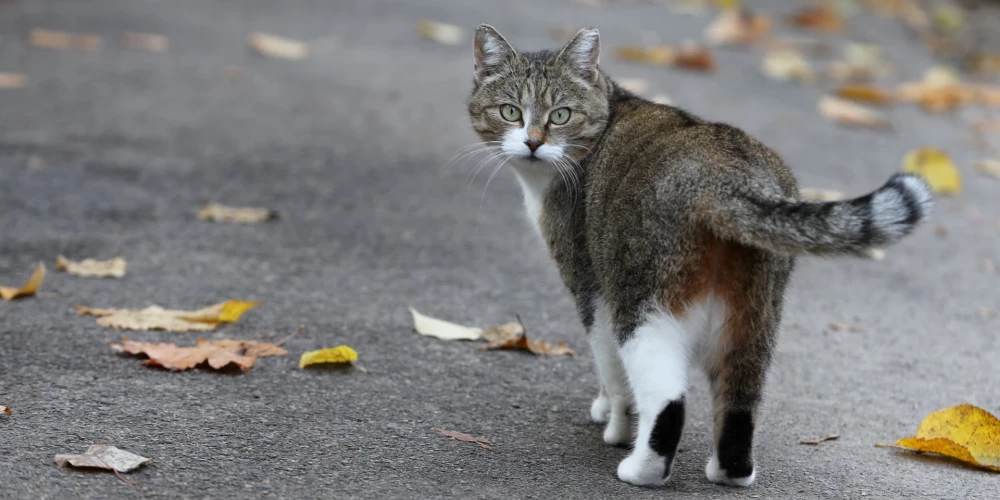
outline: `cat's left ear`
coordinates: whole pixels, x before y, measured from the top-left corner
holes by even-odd
[[[586,28],[580,30],[560,52],[558,58],[575,69],[579,74],[591,82],[597,80],[600,49],[599,31],[594,28]]]
[[[477,82],[494,73],[506,62],[516,57],[517,52],[496,29],[489,25],[481,23],[475,33],[474,44],[475,78]]]

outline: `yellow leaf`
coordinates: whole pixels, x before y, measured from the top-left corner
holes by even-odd
[[[812,82],[815,78],[815,74],[810,64],[800,52],[794,49],[786,48],[768,51],[761,63],[761,72],[770,79],[781,81],[788,81],[795,80],[805,83]]]
[[[989,470],[1000,472],[1000,419],[984,410],[968,404],[963,404],[933,412],[922,421],[915,436],[898,440],[896,446],[915,451],[933,453],[950,457]]]
[[[127,264],[123,258],[118,257],[105,261],[100,261],[93,259],[86,259],[82,261],[71,261],[60,255],[56,259],[57,268],[70,274],[85,277],[108,277],[121,278],[126,274]]]
[[[933,148],[926,147],[910,151],[903,158],[903,172],[918,174],[925,179],[935,193],[948,195],[960,193],[962,186],[960,174],[951,159],[943,152]]]
[[[481,328],[469,327],[426,316],[421,314],[411,306],[409,309],[413,317],[415,331],[422,335],[435,337],[444,340],[479,340],[484,332]]]
[[[260,32],[250,34],[248,43],[252,49],[261,55],[274,58],[293,60],[298,60],[305,59],[309,53],[309,47],[306,43],[296,40]]]
[[[26,75],[18,73],[8,73],[0,72],[0,89],[11,89],[22,88],[26,86],[28,80]]]
[[[222,222],[247,223],[256,223],[263,222],[278,218],[277,212],[265,208],[247,207],[234,207],[213,203],[207,203],[199,212],[197,216],[199,220]]]
[[[20,288],[6,287],[0,287],[0,297],[8,301],[14,299],[34,295],[42,284],[46,275],[46,268],[44,263],[39,263],[29,278]]]
[[[849,84],[841,86],[837,90],[837,95],[845,99],[876,104],[886,104],[894,101],[894,96],[890,93],[876,86],[864,84]]]
[[[306,352],[301,355],[299,363],[299,368],[304,368],[311,365],[323,363],[354,363],[358,358],[358,353],[350,347],[345,345]]]
[[[99,325],[112,328],[134,330],[163,330],[179,332],[196,331],[213,331],[220,323],[235,322],[246,311],[258,305],[260,302],[228,301],[194,311],[170,310],[154,305],[140,310],[130,309],[97,309],[80,306],[75,306],[78,314],[97,316]]]

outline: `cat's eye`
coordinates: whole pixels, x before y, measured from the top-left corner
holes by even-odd
[[[520,120],[522,115],[520,109],[515,106],[509,104],[505,104],[500,106],[500,112],[503,119],[511,122],[515,122]]]
[[[549,120],[552,124],[557,125],[562,125],[568,122],[570,118],[571,114],[571,109],[563,107],[550,112],[549,116]]]

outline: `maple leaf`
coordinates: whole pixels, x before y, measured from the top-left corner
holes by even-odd
[[[152,460],[108,445],[92,444],[82,455],[56,455],[53,460],[57,465],[105,469],[114,471],[116,473],[131,471]]]
[[[276,345],[264,342],[237,340],[209,340],[199,339],[196,346],[181,347],[171,343],[153,343],[137,342],[124,337],[121,344],[111,344],[110,347],[114,350],[134,355],[144,355],[150,358],[142,363],[149,366],[156,366],[175,371],[185,371],[206,362],[213,369],[219,370],[233,364],[244,370],[250,370],[255,363],[258,357],[286,355],[288,351]]]
[[[264,208],[250,207],[234,207],[213,203],[208,203],[201,209],[197,215],[198,220],[221,222],[244,223],[258,223],[273,220],[278,218],[279,214],[275,211]]]
[[[441,435],[447,437],[460,441],[478,444],[482,449],[489,450],[493,449],[489,446],[490,442],[486,437],[475,437],[461,432],[442,429],[442,428],[435,427],[433,429]]]
[[[512,328],[510,324],[497,327],[495,339],[480,347],[479,350],[521,350],[530,352],[536,355],[574,355],[574,351],[561,341],[557,341],[554,345],[542,340],[530,340],[527,336],[526,329],[518,314],[518,323],[520,328]]]
[[[109,260],[103,261],[88,258],[82,261],[71,261],[60,255],[56,257],[57,269],[73,275],[85,277],[108,277],[121,278],[126,274],[127,264],[125,260],[121,257],[115,257]]]
[[[304,352],[300,357],[299,366],[300,369],[317,364],[339,364],[348,363],[352,364],[358,360],[358,353],[351,347],[344,345],[336,346],[336,347]]]
[[[4,287],[0,286],[0,297],[8,301],[19,298],[35,295],[35,294],[44,281],[46,274],[46,268],[44,263],[39,263],[26,282],[20,288],[8,287]]]
[[[141,310],[129,309],[100,309],[76,306],[77,314],[97,316],[99,325],[112,328],[134,330],[164,330],[180,332],[193,331],[212,331],[220,324],[238,321],[243,313],[260,304],[259,302],[236,301],[227,301],[194,311],[170,310],[154,305]]]
[[[1000,420],[987,411],[969,404],[963,404],[933,412],[922,421],[915,436],[901,439],[895,443],[895,447],[913,451],[937,454],[952,458],[991,471],[1000,472]],[[892,445],[875,444],[880,447],[887,447]]]

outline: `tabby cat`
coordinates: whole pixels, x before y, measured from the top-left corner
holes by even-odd
[[[523,191],[527,214],[550,251],[566,287],[572,292],[596,359],[600,390],[589,411],[593,421],[607,424],[602,438],[611,445],[625,445],[634,436],[632,452],[618,465],[618,478],[637,485],[663,485],[669,477],[684,423],[688,362],[699,362],[707,374],[713,395],[715,446],[705,471],[710,482],[747,487],[755,478],[752,443],[759,407],[781,317],[783,298],[797,254],[866,256],[875,249],[898,241],[929,216],[932,200],[927,184],[916,176],[896,175],[872,193],[848,201],[801,202],[793,174],[776,153],[733,126],[707,122],[675,107],[648,102],[620,87],[599,69],[599,35],[597,29],[583,29],[561,50],[520,54],[492,26],[480,25],[474,39],[474,88],[467,105],[472,124],[480,139],[496,146],[513,167]],[[637,415],[637,430],[632,431],[629,408]]]

